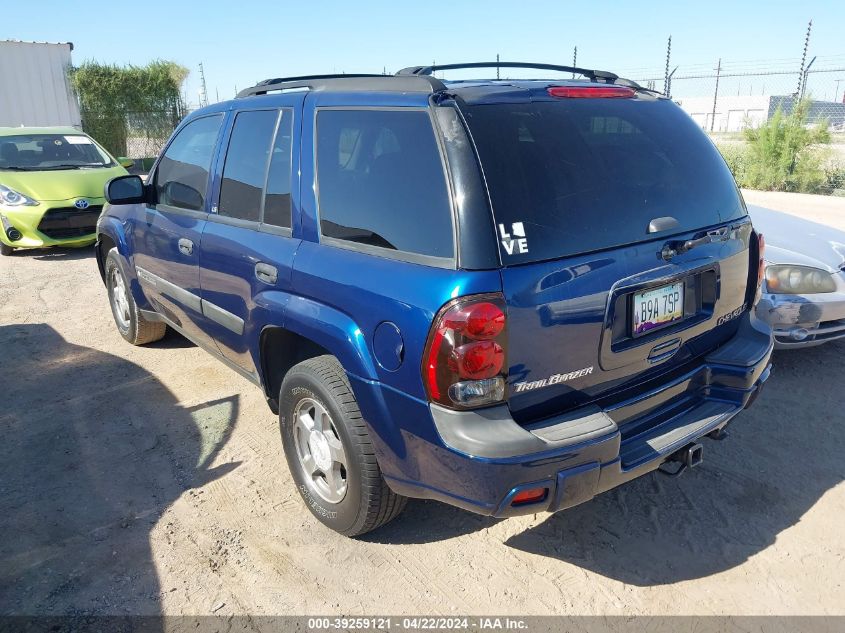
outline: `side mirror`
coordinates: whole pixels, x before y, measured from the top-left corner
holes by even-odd
[[[202,210],[204,204],[204,200],[202,194],[192,187],[183,183],[175,181],[170,181],[165,184],[159,202],[167,205],[190,210]]]
[[[127,169],[132,168],[135,164],[135,160],[125,157],[118,157],[117,160],[119,164],[123,167]]]
[[[104,194],[107,201],[111,204],[119,205],[122,204],[134,204],[146,202],[146,193],[144,184],[140,177],[136,175],[126,175],[110,179],[106,184]]]

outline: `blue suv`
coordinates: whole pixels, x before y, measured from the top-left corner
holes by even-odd
[[[675,473],[701,462],[703,437],[722,439],[726,425],[757,396],[770,371],[771,330],[754,317],[764,248],[724,160],[698,126],[670,99],[608,72],[551,65],[502,62],[405,68],[396,75],[313,76],[266,80],[233,99],[191,113],[175,131],[145,182],[135,176],[116,177],[105,186],[108,204],[98,222],[97,256],[118,330],[136,346],[159,339],[172,327],[261,388],[280,422],[283,449],[300,494],[313,514],[332,529],[352,537],[376,528],[396,517],[409,497],[434,499],[496,517],[565,509],[653,470]],[[444,81],[432,76],[436,70],[495,66],[566,72],[566,79]]]

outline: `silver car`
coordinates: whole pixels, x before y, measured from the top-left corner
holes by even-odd
[[[808,347],[845,337],[845,233],[834,228],[768,209],[749,205],[749,210],[756,229],[763,234],[766,243],[765,254],[766,271],[762,289],[762,297],[757,306],[757,315],[771,325],[774,331],[776,349]]]

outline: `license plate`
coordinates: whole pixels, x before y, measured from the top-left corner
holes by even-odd
[[[652,330],[663,327],[683,318],[684,304],[684,283],[680,282],[635,293],[633,299],[633,336],[640,336]]]

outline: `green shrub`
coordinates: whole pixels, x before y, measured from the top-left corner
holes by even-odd
[[[739,186],[743,186],[746,179],[748,160],[748,150],[747,145],[740,143],[721,143],[716,145],[721,153]]]
[[[156,60],[143,67],[110,65],[89,61],[69,70],[70,80],[79,98],[83,128],[115,155],[126,155],[127,136],[141,135],[151,138],[167,138],[181,117],[184,109],[180,95],[181,87],[188,73],[187,69],[173,62]]]
[[[825,182],[825,192],[834,195],[840,195],[845,196],[845,164],[837,164],[829,164],[824,168]]]
[[[805,99],[799,102],[790,114],[785,115],[780,107],[767,122],[759,127],[746,129],[745,136],[748,143],[748,152],[746,168],[740,185],[756,189],[815,193],[823,190],[826,184],[824,165],[828,153],[817,145],[829,144],[830,138],[826,121],[822,121],[813,126],[808,126],[807,121],[810,101]]]

